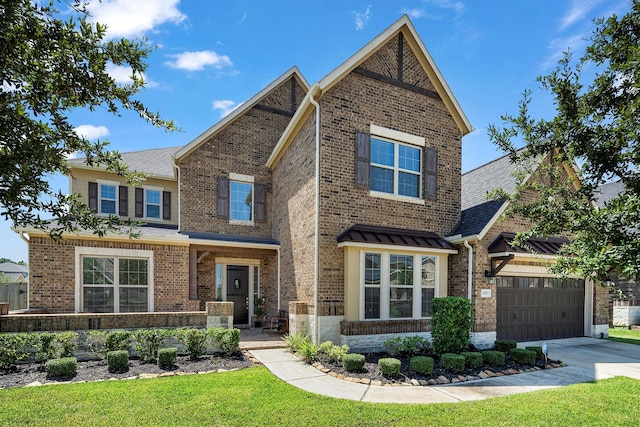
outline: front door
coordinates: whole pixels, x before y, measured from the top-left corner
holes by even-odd
[[[234,303],[234,324],[248,324],[249,322],[248,306],[249,288],[249,266],[241,266],[229,265],[227,268],[227,301],[230,301]]]

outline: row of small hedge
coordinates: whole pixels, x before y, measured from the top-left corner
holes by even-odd
[[[35,333],[12,333],[0,334],[0,368],[8,369],[31,356],[36,362],[45,363],[50,360],[72,357],[78,347],[84,347],[91,351],[97,358],[107,359],[107,353],[114,351],[125,351],[128,356],[134,352],[142,360],[146,362],[156,362],[159,350],[164,347],[169,338],[174,338],[184,346],[186,354],[194,361],[206,352],[210,341],[214,342],[216,347],[222,353],[231,354],[239,350],[240,331],[236,329],[212,328],[207,329],[188,328],[174,329],[143,329],[132,331],[121,330],[113,331],[88,331],[80,334],[70,331],[54,333],[49,332]]]

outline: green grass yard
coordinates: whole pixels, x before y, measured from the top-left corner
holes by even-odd
[[[450,404],[405,405],[399,404],[374,404],[330,398],[309,393],[282,382],[262,366],[233,372],[139,380],[126,380],[20,388],[0,390],[0,425],[84,426],[109,425],[152,425],[281,426],[323,426],[346,425],[353,426],[492,425],[590,425],[637,425],[640,414],[637,398],[640,394],[640,381],[622,377],[591,383],[479,401]]]
[[[609,328],[609,340],[627,343],[632,344],[640,345],[640,330],[631,330],[619,328]]]

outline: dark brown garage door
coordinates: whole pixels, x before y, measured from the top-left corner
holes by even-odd
[[[497,338],[524,341],[584,336],[584,280],[528,277],[513,277],[497,276],[496,280],[497,288]]]

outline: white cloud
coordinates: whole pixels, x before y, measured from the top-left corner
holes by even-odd
[[[169,61],[165,62],[166,65],[172,68],[182,69],[192,71],[196,71],[204,69],[207,66],[212,66],[215,68],[220,69],[227,66],[232,66],[233,64],[229,57],[225,55],[218,55],[215,51],[206,50],[206,51],[185,52],[178,54],[169,56],[176,59],[173,62]]]
[[[109,135],[109,132],[106,126],[97,126],[86,124],[85,125],[81,125],[73,129],[79,137],[83,137],[88,140],[98,139]]]
[[[132,73],[132,68],[129,66],[118,66],[111,63],[106,66],[106,72],[117,82],[115,83],[130,84],[132,81],[131,77]]]
[[[90,0],[88,8],[92,15],[92,21],[107,25],[107,38],[126,37],[136,37],[144,34],[167,22],[177,24],[188,18],[177,9],[178,0]]]
[[[571,8],[570,9],[565,16],[562,17],[560,25],[560,30],[563,30],[571,26],[585,17],[593,8],[599,4],[603,0],[572,0]]]
[[[220,117],[223,118],[242,105],[244,103],[240,103],[236,104],[234,101],[228,100],[214,100],[212,104],[212,109],[220,111]]]
[[[403,9],[400,13],[406,14],[412,19],[416,19],[421,18],[426,16],[426,13],[424,9],[421,9],[415,8],[413,9]]]
[[[573,35],[563,38],[554,39],[549,43],[548,47],[551,52],[544,60],[541,65],[542,70],[545,71],[555,67],[566,51],[579,52],[583,50],[587,43],[587,41],[584,36],[577,34],[578,35]]]
[[[362,30],[367,24],[370,17],[371,6],[369,5],[366,10],[365,12],[355,11],[351,12],[355,15],[355,22],[356,30]]]
[[[464,11],[465,7],[464,3],[460,1],[444,0],[424,0],[426,3],[431,4],[439,8],[444,9],[453,9],[458,15]]]

